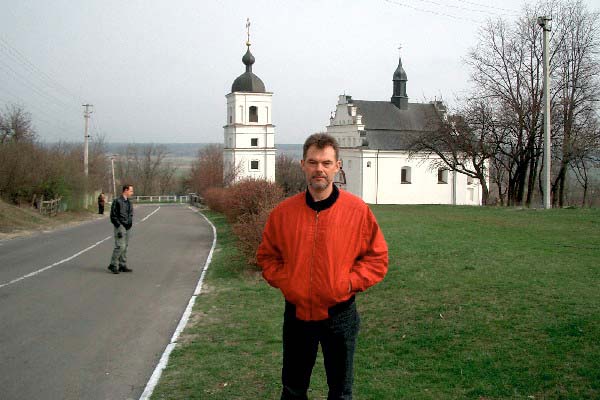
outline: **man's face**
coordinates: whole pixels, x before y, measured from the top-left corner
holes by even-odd
[[[134,191],[133,186],[130,186],[127,190],[123,192],[123,195],[128,198],[132,196],[134,193]]]
[[[311,188],[317,191],[321,191],[325,190],[332,185],[335,176],[339,169],[340,164],[339,160],[336,160],[334,147],[328,146],[321,149],[313,145],[307,150],[305,159],[301,161],[302,170],[304,171],[307,183]]]

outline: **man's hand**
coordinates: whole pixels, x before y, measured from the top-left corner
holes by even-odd
[[[121,239],[122,237],[123,239],[123,234],[120,230],[117,234],[117,238]]]

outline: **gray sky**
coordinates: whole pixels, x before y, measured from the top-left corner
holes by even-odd
[[[241,58],[245,51],[245,25],[247,16],[251,21],[251,49],[256,59],[253,70],[264,82],[267,90],[273,92],[273,114],[277,143],[302,143],[307,135],[324,129],[340,94],[347,93],[356,99],[389,100],[392,93],[392,75],[397,65],[400,43],[403,64],[408,76],[407,91],[411,102],[443,98],[449,101],[468,87],[468,71],[461,61],[474,44],[477,30],[486,18],[502,17],[514,19],[524,2],[515,0],[305,0],[301,1],[183,0],[174,1],[136,0],[70,1],[0,0],[0,106],[9,103],[22,104],[31,114],[40,139],[46,141],[81,141],[83,136],[82,103],[94,104],[90,127],[92,136],[103,136],[110,142],[222,142],[226,113],[226,94],[230,92],[232,83],[244,70]],[[592,0],[585,0],[589,8],[597,8]]]

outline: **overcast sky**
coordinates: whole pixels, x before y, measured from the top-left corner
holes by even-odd
[[[516,18],[524,3],[516,0],[309,0],[296,1],[270,0],[188,0],[168,1],[140,0],[66,1],[0,0],[0,106],[10,103],[20,104],[30,112],[39,138],[44,141],[81,141],[83,137],[83,103],[94,104],[90,130],[94,137],[103,136],[108,142],[222,142],[226,113],[226,99],[235,78],[245,71],[241,59],[245,52],[246,18],[251,20],[251,50],[256,59],[253,69],[273,94],[273,120],[276,127],[276,143],[302,143],[308,134],[324,130],[339,95],[344,93],[363,100],[389,100],[392,93],[392,75],[397,65],[400,45],[403,64],[408,77],[407,91],[411,102],[429,101],[437,97],[450,101],[468,87],[469,71],[461,61],[476,41],[476,32],[486,18]],[[590,0],[587,6],[597,9]]]

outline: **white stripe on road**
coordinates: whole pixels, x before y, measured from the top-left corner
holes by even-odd
[[[165,367],[166,367],[171,353],[177,344],[177,341],[179,336],[187,324],[197,297],[197,296],[201,294],[202,285],[208,268],[211,262],[214,249],[216,245],[217,237],[216,228],[209,219],[200,212],[192,207],[187,207],[193,211],[198,212],[210,225],[213,232],[213,242],[196,288],[189,302],[172,337],[170,342],[165,349],[146,386],[139,400],[149,400],[160,378]]]
[[[157,212],[161,207],[159,206],[158,208],[148,215],[141,220],[140,222],[144,222],[145,221],[151,216]]]
[[[52,268],[69,261],[90,250],[96,247],[107,240],[113,237],[112,235],[105,238],[69,257],[30,273],[2,284],[0,284],[0,289],[18,282],[28,278],[32,277]],[[160,209],[159,207],[139,222],[143,222]]]
[[[99,241],[85,249],[69,257],[42,268],[38,270],[25,275],[3,284],[0,284],[0,288],[16,283],[27,278],[32,277],[43,272],[61,264],[67,262],[88,251],[92,249],[107,240],[111,238],[111,235]]]

